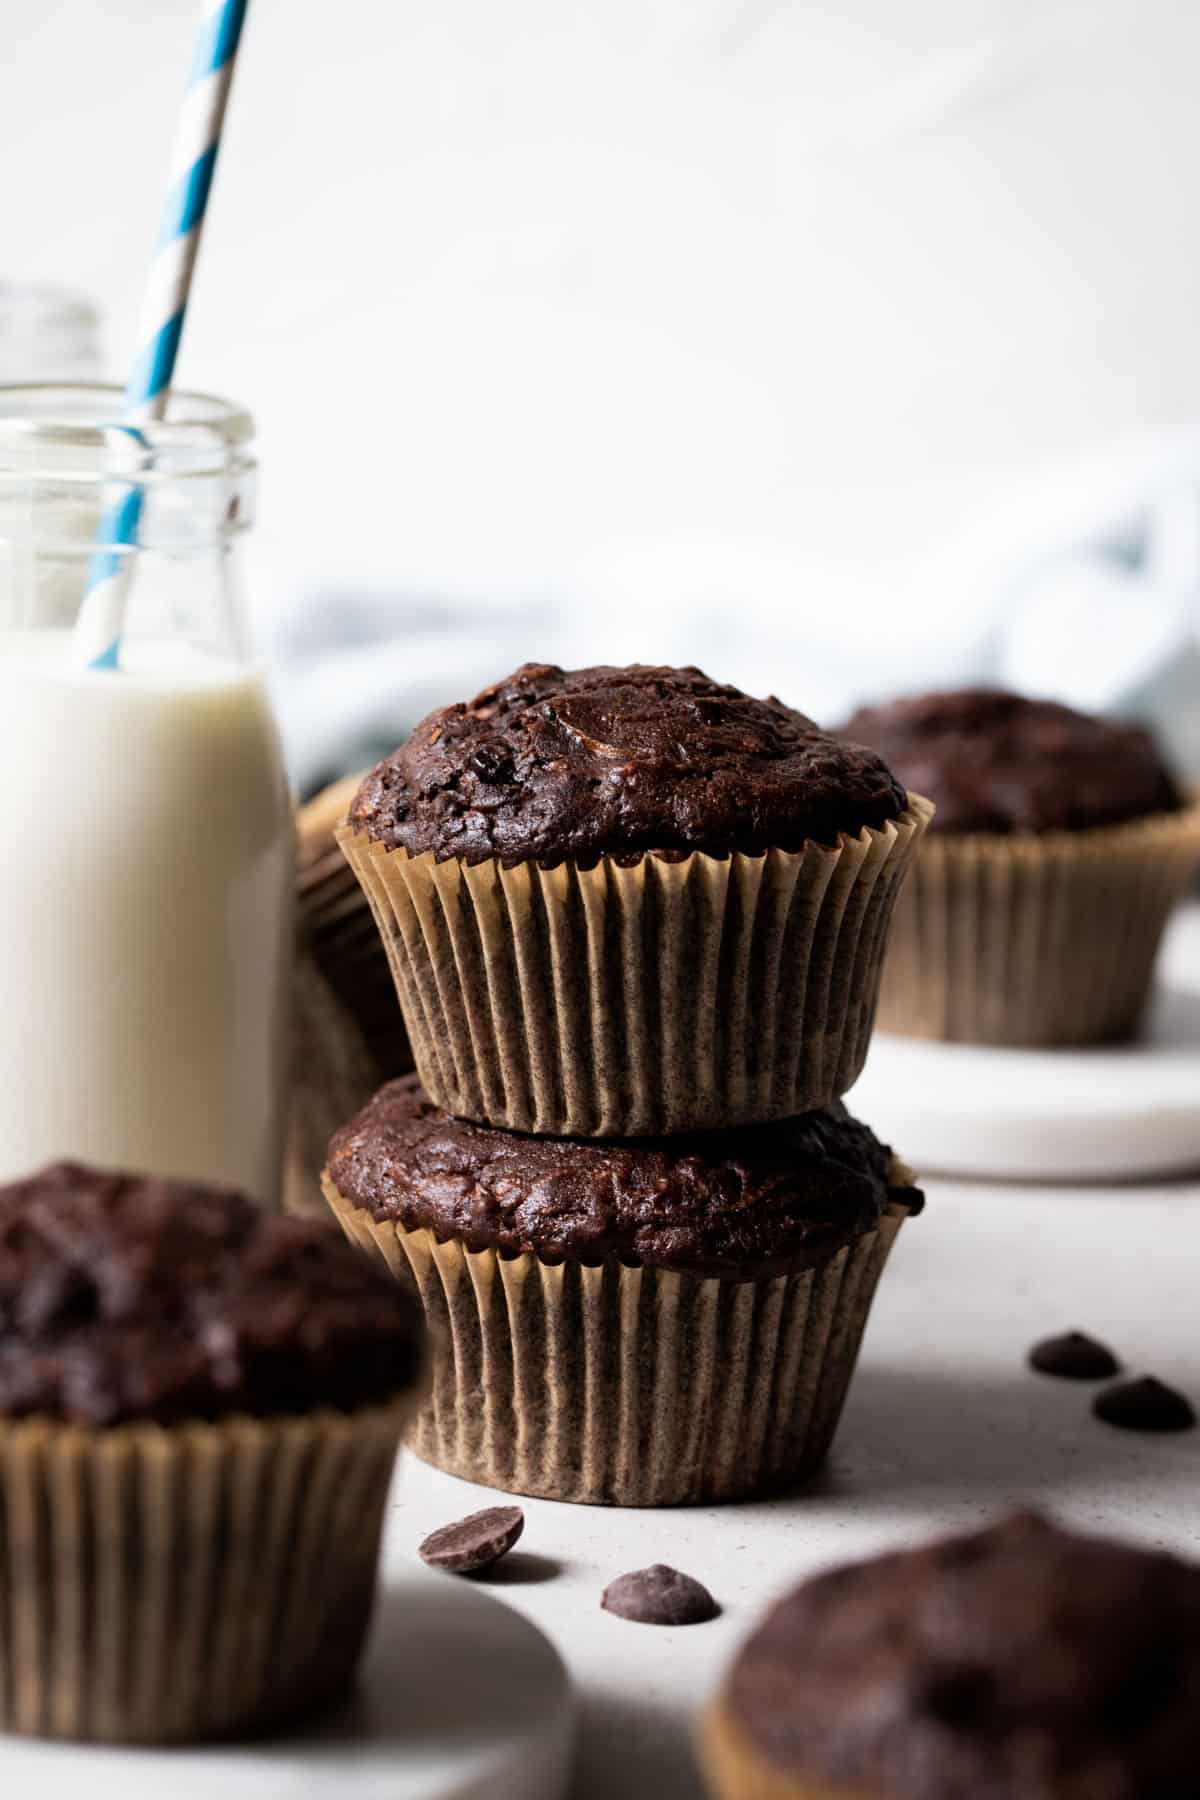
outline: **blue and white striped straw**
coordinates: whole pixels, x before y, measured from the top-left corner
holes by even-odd
[[[191,282],[215,166],[226,105],[248,0],[206,0],[189,84],[177,130],[160,239],[144,299],[137,356],[125,390],[122,426],[136,442],[140,425],[163,415],[177,358]],[[76,661],[100,670],[118,668],[131,558],[139,531],[143,487],[135,483],[119,487],[105,507],[75,635]]]

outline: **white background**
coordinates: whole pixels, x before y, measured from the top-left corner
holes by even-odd
[[[1200,414],[1199,8],[1168,0],[654,0],[253,0],[179,378],[238,396],[259,415],[264,466],[261,553],[277,603],[343,590],[557,610],[525,650],[676,656],[698,642],[718,673],[769,684],[790,639],[837,624],[823,660],[919,650],[922,675],[935,680],[978,632],[987,572],[925,582],[926,558],[1004,496],[1081,456],[1187,428]],[[60,280],[92,291],[106,307],[113,367],[126,364],[196,12],[191,0],[6,0],[0,103],[5,159],[2,274]],[[820,696],[803,684],[787,696],[816,709]]]

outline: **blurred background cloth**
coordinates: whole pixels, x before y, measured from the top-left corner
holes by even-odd
[[[1086,704],[1158,710],[1183,756],[1195,659],[1200,405],[1199,8],[1167,0],[701,0],[354,0],[333,32],[319,0],[259,0],[249,24],[180,378],[237,396],[259,415],[263,473],[255,597],[297,780],[306,788],[522,658],[686,660],[832,720],[863,695],[993,675]],[[8,155],[3,273],[91,290],[109,319],[109,366],[124,371],[193,19],[193,0],[8,0],[0,98]]]
[[[1003,495],[908,572],[896,572],[884,620],[848,582],[842,565],[796,567],[794,558],[764,559],[761,548],[706,540],[642,552],[660,564],[657,574],[641,561],[611,574],[585,605],[572,608],[534,600],[505,607],[491,602],[330,592],[276,616],[270,643],[282,721],[295,773],[306,789],[380,758],[430,707],[468,696],[525,657],[581,662],[644,655],[647,642],[666,660],[697,661],[723,678],[779,692],[834,725],[860,701],[937,684],[996,682],[1033,694],[1051,693],[1086,710],[1114,712],[1154,723],[1179,769],[1200,775],[1200,432],[1092,456]],[[655,593],[663,612],[638,620],[643,595]]]

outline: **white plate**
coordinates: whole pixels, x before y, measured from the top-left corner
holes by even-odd
[[[559,1800],[565,1789],[571,1746],[573,1705],[562,1660],[536,1626],[471,1583],[417,1567],[397,1572],[383,1592],[358,1691],[345,1706],[309,1730],[257,1743],[168,1750],[98,1748],[0,1737],[0,1790],[7,1794],[94,1800],[295,1800]]]
[[[851,1109],[918,1169],[970,1177],[1061,1180],[1126,1179],[1200,1170],[1200,993],[1177,987],[1160,990],[1153,1001],[1144,1037],[1132,1044],[1077,1050],[1019,1050],[928,1042],[876,1034],[864,1072],[847,1098]]]

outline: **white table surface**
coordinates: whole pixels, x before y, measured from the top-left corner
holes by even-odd
[[[528,1501],[524,1543],[490,1590],[537,1622],[562,1652],[577,1685],[581,1728],[570,1800],[696,1800],[702,1791],[689,1752],[689,1723],[739,1641],[769,1599],[791,1581],[827,1564],[947,1528],[971,1526],[1018,1502],[1036,1501],[1078,1526],[1105,1529],[1200,1556],[1200,1431],[1162,1438],[1120,1432],[1091,1418],[1092,1386],[1036,1376],[1025,1367],[1025,1353],[1038,1336],[1082,1327],[1110,1343],[1131,1373],[1152,1372],[1200,1399],[1200,1346],[1196,1294],[1200,1265],[1200,1180],[1050,1188],[932,1180],[926,1213],[906,1226],[881,1287],[831,1465],[815,1486],[788,1499],[729,1507],[640,1513]],[[600,1592],[613,1575],[655,1561],[667,1561],[707,1582],[726,1610],[714,1623],[674,1631],[622,1622],[599,1610]],[[405,1459],[389,1529],[391,1558],[402,1564],[428,1529],[488,1501],[486,1492]]]

